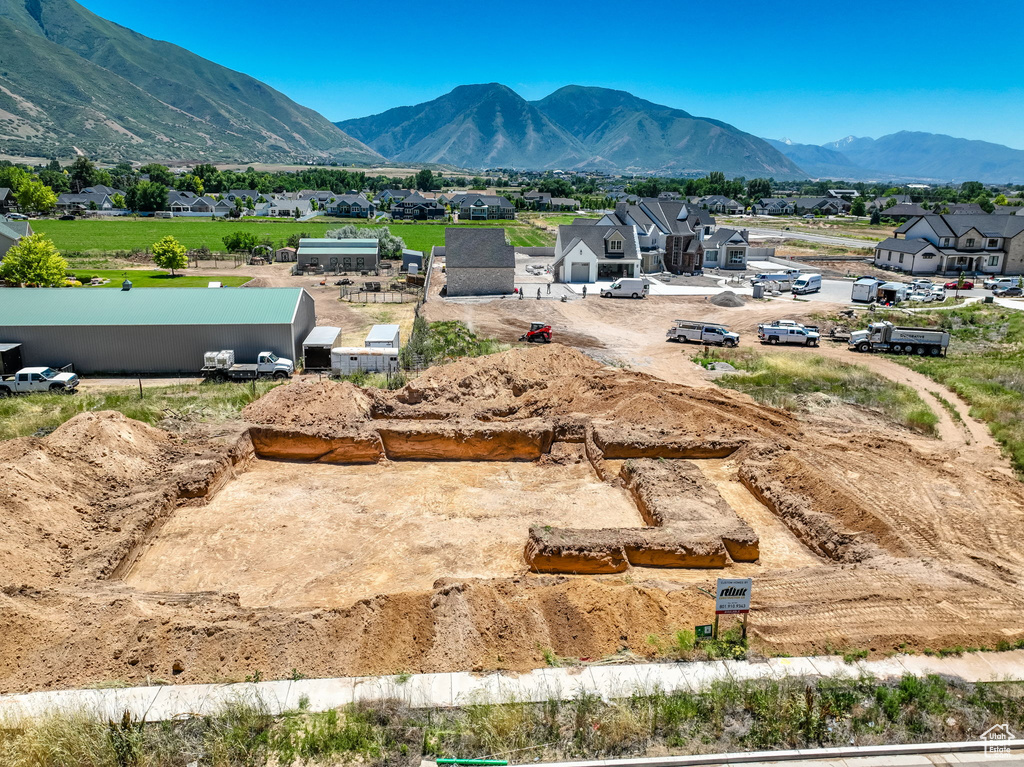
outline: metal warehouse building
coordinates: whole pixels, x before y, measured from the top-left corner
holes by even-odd
[[[260,351],[268,351],[299,361],[302,353],[302,341],[316,324],[313,298],[302,288],[252,288],[133,288],[129,290],[105,288],[0,289],[0,344],[21,343],[24,366],[55,366],[71,363],[79,373],[197,373],[202,366],[205,351],[233,349],[239,362],[253,362]]]

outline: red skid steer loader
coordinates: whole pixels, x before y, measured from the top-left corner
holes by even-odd
[[[531,322],[530,330],[519,338],[520,341],[550,343],[552,335],[552,330],[550,325],[542,322]]]

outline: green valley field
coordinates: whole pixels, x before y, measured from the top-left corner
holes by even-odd
[[[102,252],[144,250],[166,235],[172,235],[189,249],[205,247],[212,251],[224,251],[223,236],[240,231],[253,233],[262,238],[269,238],[276,245],[282,245],[291,234],[307,233],[315,237],[323,237],[328,230],[339,228],[347,224],[365,227],[367,222],[355,219],[340,219],[327,223],[266,220],[216,221],[201,219],[126,219],[112,220],[78,220],[74,221],[42,220],[32,222],[33,230],[47,235],[61,252]],[[429,252],[432,245],[444,245],[444,229],[451,224],[437,223],[391,223],[390,230],[404,239],[407,248]],[[554,235],[521,222],[491,222],[488,226],[503,226],[508,233],[511,244],[519,246],[548,246],[554,243]]]

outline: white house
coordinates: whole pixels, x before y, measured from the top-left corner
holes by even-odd
[[[919,216],[911,219],[895,230],[894,236],[879,243],[875,249],[874,265],[915,274],[957,274],[961,272],[1013,275],[1024,274],[1024,217],[989,215],[963,215],[944,214]]]
[[[640,248],[636,227],[631,225],[572,224],[560,226],[556,238],[554,270],[555,280],[561,282],[584,283],[615,280],[623,277],[638,277],[643,273]]]

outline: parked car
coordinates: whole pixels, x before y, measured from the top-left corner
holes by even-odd
[[[911,285],[915,290],[919,288],[926,290],[931,290],[932,284],[930,280],[922,278],[916,278],[911,281]]]
[[[963,284],[959,286],[959,289],[964,290],[972,290],[974,287],[974,282],[969,280],[964,280]],[[945,283],[944,288],[947,290],[954,290],[958,288],[958,281],[954,280]]]
[[[1024,293],[1024,289],[1018,286],[1011,286],[1009,287],[996,289],[994,292],[994,296],[1005,297],[1021,297]]]
[[[70,220],[74,220],[75,218],[74,216],[69,214],[65,214],[65,215],[60,216],[58,220],[66,221]]]
[[[9,213],[6,217],[10,220],[24,221],[30,218],[26,215],[18,213]]]
[[[934,296],[931,291],[922,289],[915,289],[908,295],[907,300],[914,302],[926,303],[935,300]]]
[[[987,279],[984,281],[983,286],[985,289],[994,290],[1013,286],[1017,284],[1017,279],[1012,277],[996,277]]]
[[[934,301],[944,301],[946,298],[946,290],[944,286],[940,285],[932,285],[930,291],[932,293]]]

